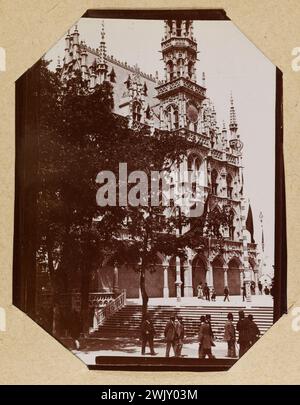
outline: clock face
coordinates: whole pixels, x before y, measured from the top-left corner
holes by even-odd
[[[195,123],[198,121],[199,114],[197,109],[194,105],[190,104],[187,109],[187,116],[190,122]]]

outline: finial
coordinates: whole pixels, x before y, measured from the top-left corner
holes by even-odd
[[[231,91],[230,98],[230,105],[231,103],[230,110],[230,123],[229,127],[232,134],[233,135],[235,136],[237,132],[238,128],[237,119],[236,120],[236,115],[233,98],[232,92]]]
[[[104,20],[102,20],[101,27],[101,39],[103,43],[105,39],[105,33]]]
[[[263,214],[261,210],[259,216],[259,218],[262,225],[263,219]]]

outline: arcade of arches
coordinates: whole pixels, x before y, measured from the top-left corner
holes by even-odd
[[[148,295],[153,298],[163,297],[165,298],[178,296],[179,293],[181,297],[197,297],[197,285],[207,283],[209,287],[214,288],[217,296],[223,295],[225,285],[229,288],[230,295],[240,295],[244,280],[244,275],[242,263],[238,257],[233,257],[226,264],[222,256],[218,256],[210,263],[205,256],[197,254],[189,266],[188,261],[183,261],[178,258],[173,257],[167,262],[162,259],[158,259],[154,269],[146,272],[146,287]],[[119,267],[118,269],[107,266],[99,269],[98,276],[98,291],[109,291],[126,290],[128,298],[137,298],[140,296],[139,283],[139,273],[130,267],[124,266]],[[251,276],[257,287],[258,280],[258,273],[253,260],[249,260]]]

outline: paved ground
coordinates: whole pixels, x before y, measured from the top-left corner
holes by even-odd
[[[148,306],[159,305],[182,306],[188,305],[189,306],[222,306],[226,307],[233,306],[238,306],[250,308],[259,306],[260,307],[273,307],[273,299],[271,295],[253,295],[250,302],[243,301],[241,296],[233,296],[229,297],[230,301],[224,301],[224,297],[216,297],[216,301],[214,303],[213,301],[201,300],[196,297],[182,297],[179,304],[176,298],[149,298]],[[135,304],[136,305],[141,305],[141,299],[127,299],[127,305]]]
[[[112,339],[102,338],[98,339],[89,339],[86,342],[82,342],[82,346],[80,350],[72,350],[73,353],[85,363],[91,365],[95,364],[95,358],[98,356],[115,356],[132,357],[141,356],[141,348],[139,339],[125,338],[116,338]],[[190,339],[183,345],[182,354],[184,358],[198,358],[198,344],[197,339]],[[227,346],[226,342],[215,342],[216,346],[211,349],[216,358],[226,358],[227,352]],[[154,347],[157,354],[155,357],[165,357],[165,342],[160,340],[161,341],[155,341]],[[147,348],[145,357],[151,357],[149,348]],[[73,343],[69,340],[64,343],[70,347]],[[175,356],[171,348],[171,350],[170,357]]]

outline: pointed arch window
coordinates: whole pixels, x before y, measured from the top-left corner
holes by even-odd
[[[192,79],[193,75],[193,63],[191,60],[188,64],[188,75],[189,79]]]
[[[174,111],[174,129],[178,129],[179,127],[179,114],[177,109],[175,110]]]
[[[171,81],[175,78],[174,69],[174,65],[172,61],[169,61],[167,64],[167,70],[169,78],[170,82]]]
[[[229,172],[226,177],[227,189],[227,198],[232,199],[232,193],[233,189],[232,184],[232,177]]]
[[[142,115],[141,112],[141,106],[139,102],[134,102],[133,107],[133,121],[140,122],[141,120]]]
[[[218,175],[217,171],[215,169],[212,171],[211,178],[211,191],[213,195],[217,195],[218,185],[217,181]]]
[[[182,22],[181,20],[177,20],[176,23],[176,34],[177,36],[181,36],[182,28]]]

